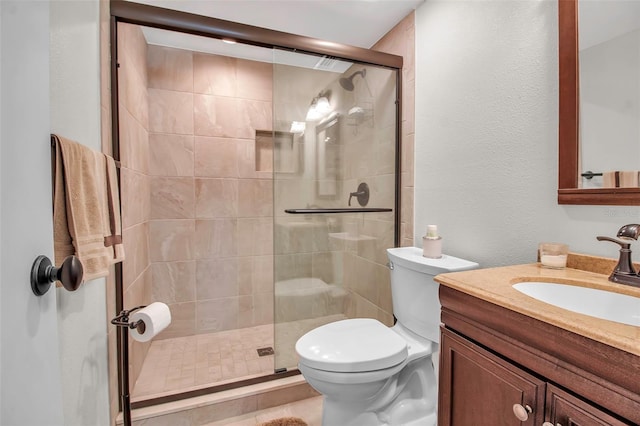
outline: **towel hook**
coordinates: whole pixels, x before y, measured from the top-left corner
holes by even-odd
[[[83,280],[83,266],[79,259],[75,256],[67,256],[59,268],[54,267],[48,257],[40,254],[35,260],[32,266],[31,273],[31,287],[34,294],[38,296],[42,296],[47,292],[54,281],[60,281],[65,289],[69,291],[74,291],[79,287]]]

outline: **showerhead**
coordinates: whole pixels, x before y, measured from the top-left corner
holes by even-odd
[[[353,91],[355,86],[353,82],[353,80],[357,75],[361,75],[364,79],[366,75],[366,69],[362,69],[361,71],[354,72],[352,75],[346,78],[340,78],[339,82],[342,87],[343,88],[348,91]]]

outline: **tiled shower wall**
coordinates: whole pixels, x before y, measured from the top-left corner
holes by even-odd
[[[126,257],[122,265],[123,273],[124,309],[130,309],[151,303],[151,267],[148,248],[150,209],[149,150],[149,121],[146,60],[147,52],[147,43],[138,25],[118,24],[119,68],[119,119],[121,174],[121,187],[123,235]],[[150,344],[137,342],[129,337],[129,361],[132,384],[141,370],[143,362]]]
[[[173,318],[171,326],[156,339],[162,339],[273,323],[273,211],[271,170],[256,170],[255,139],[257,129],[270,131],[272,127],[272,64],[264,63],[149,45],[147,60],[149,79],[149,135],[151,208],[149,228],[149,254],[151,263],[153,299],[169,304]]]
[[[393,324],[393,313],[390,284],[390,276],[387,266],[386,248],[393,247],[393,216],[389,214],[368,214],[361,220],[354,220],[344,226],[357,229],[360,240],[345,242],[343,260],[344,286],[350,290],[351,295],[347,316],[375,318],[389,326]],[[393,157],[394,144],[388,141],[395,139],[395,107],[388,101],[395,96],[395,80],[385,81],[377,79],[375,72],[369,72],[366,77],[376,98],[374,106],[374,126],[368,126],[366,121],[343,129],[353,135],[346,147],[344,156],[347,167],[344,171],[346,179],[344,197],[348,197],[348,191],[354,191],[360,181],[366,181],[371,189],[370,207],[376,207],[394,197],[394,168],[384,159]],[[411,13],[375,45],[373,49],[404,57],[403,70],[401,137],[401,228],[400,242],[402,246],[413,246],[413,155],[414,133],[414,13]],[[366,94],[366,89],[361,84],[354,89]]]

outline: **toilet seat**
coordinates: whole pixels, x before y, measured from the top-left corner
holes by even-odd
[[[300,364],[314,370],[319,370],[327,372],[372,373],[378,370],[386,370],[401,364],[407,359],[408,349],[406,340],[377,320],[363,318],[338,321],[324,325],[309,332],[299,339],[296,344],[296,350],[300,359]]]

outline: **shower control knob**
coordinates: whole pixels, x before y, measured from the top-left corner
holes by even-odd
[[[517,419],[523,422],[528,420],[529,416],[532,412],[532,408],[528,405],[514,404],[513,407],[513,412]]]

